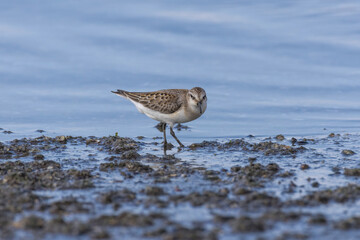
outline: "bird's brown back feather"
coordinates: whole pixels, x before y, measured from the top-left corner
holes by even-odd
[[[179,110],[184,102],[177,93],[180,91],[188,91],[186,90],[181,90],[170,89],[166,90],[162,90],[153,92],[129,92],[122,90],[118,90],[112,93],[131,99],[133,101],[140,103],[146,107],[152,110],[167,114],[173,113]]]

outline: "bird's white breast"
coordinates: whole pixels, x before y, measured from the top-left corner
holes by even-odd
[[[173,113],[169,114],[165,114],[148,108],[137,102],[133,101],[130,99],[134,104],[140,113],[142,113],[155,120],[166,123],[172,126],[176,123],[183,123],[191,121],[201,116],[201,114],[196,114],[192,112],[186,112],[185,108],[183,107],[182,107],[177,111]]]

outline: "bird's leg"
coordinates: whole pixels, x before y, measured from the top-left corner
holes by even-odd
[[[164,141],[164,155],[166,155],[167,146],[166,131],[166,123],[163,124],[163,128],[162,131],[163,129]]]
[[[176,136],[174,132],[172,127],[170,125],[170,132],[171,134],[179,144],[181,147],[185,147],[179,140]]]

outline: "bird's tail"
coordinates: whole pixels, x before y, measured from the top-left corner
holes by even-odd
[[[129,92],[122,90],[118,89],[117,91],[110,91],[113,93],[120,96],[127,98],[127,93]]]

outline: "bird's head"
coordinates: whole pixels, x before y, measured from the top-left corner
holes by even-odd
[[[192,109],[196,110],[194,111],[199,111],[200,114],[203,114],[205,111],[207,107],[207,98],[205,90],[199,87],[194,87],[188,92],[187,97],[188,102]]]

